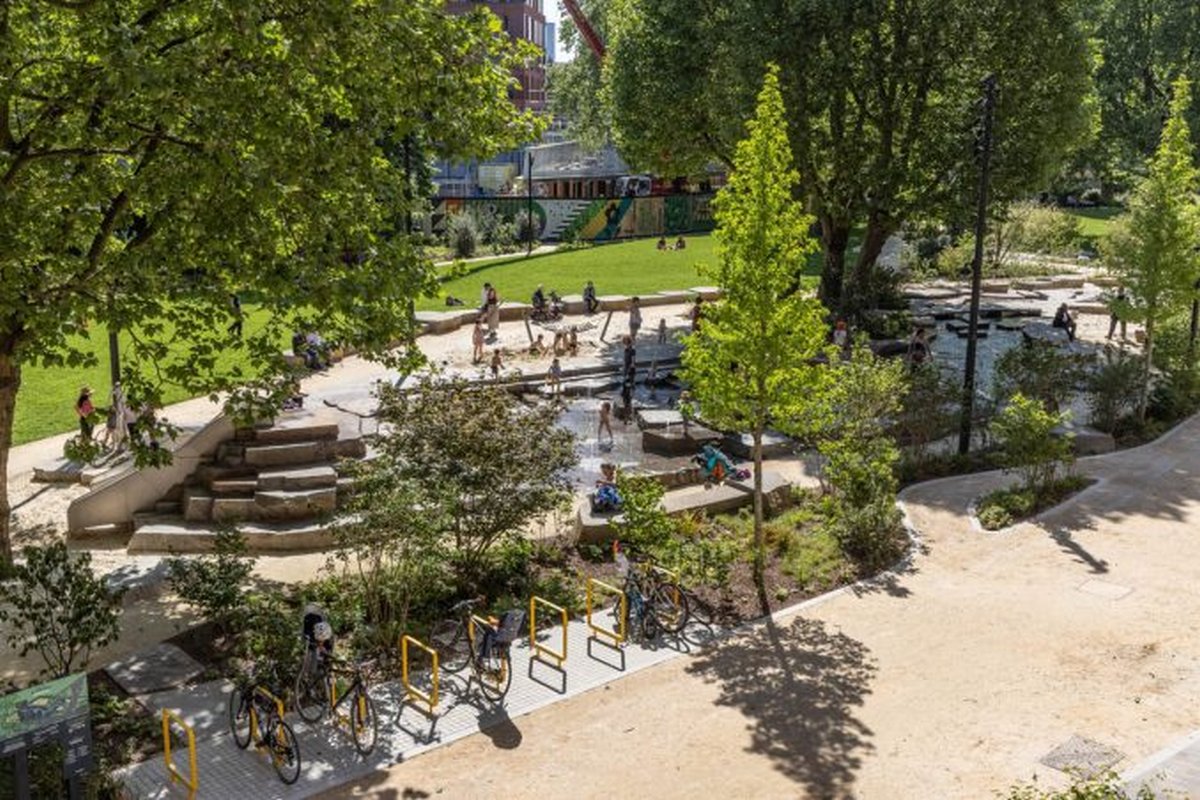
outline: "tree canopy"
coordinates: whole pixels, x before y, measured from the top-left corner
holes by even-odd
[[[13,2],[0,3],[0,566],[9,561],[6,462],[21,365],[37,362],[79,364],[95,356],[71,343],[97,323],[132,334],[135,343],[122,378],[131,397],[153,402],[159,382],[172,381],[199,392],[232,389],[254,374],[281,366],[280,345],[289,331],[319,329],[323,336],[380,356],[411,331],[409,300],[429,286],[433,273],[400,224],[414,204],[394,143],[415,134],[445,157],[484,156],[536,137],[543,123],[516,112],[508,101],[512,67],[531,54],[504,35],[495,17],[485,12],[451,16],[440,0],[375,0],[313,4],[276,0]],[[230,332],[232,293],[247,292],[268,312],[268,323],[239,337]],[[216,371],[216,354],[225,349],[240,349],[254,368]],[[168,357],[170,341],[186,343],[182,357]]]
[[[821,295],[828,305],[855,307],[870,302],[870,273],[886,239],[905,221],[959,216],[974,179],[974,124],[981,79],[994,72],[1002,89],[997,116],[997,151],[994,161],[994,191],[999,201],[1042,186],[1072,147],[1091,130],[1091,111],[1082,101],[1089,93],[1091,60],[1087,41],[1072,0],[1031,4],[1017,0],[989,0],[968,4],[921,0],[812,0],[798,4],[753,0],[614,0],[609,10],[610,52],[603,96],[610,100],[616,141],[631,164],[666,174],[684,174],[715,157],[728,164],[752,114],[752,87],[767,62],[778,63],[792,149],[802,180],[799,190],[820,222],[825,258]],[[851,230],[865,225],[864,239],[853,267],[845,266]]]

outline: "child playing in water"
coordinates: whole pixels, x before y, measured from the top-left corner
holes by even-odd
[[[602,441],[602,434],[607,431],[609,444],[611,445],[615,439],[611,425],[612,406],[610,402],[606,400],[600,405],[597,437],[598,441]]]
[[[478,364],[484,360],[485,354],[484,346],[485,344],[485,335],[482,318],[476,319],[472,333],[473,353],[473,363]]]
[[[577,355],[578,349],[577,329],[572,325],[567,336],[567,349],[570,355],[573,356]]]
[[[503,365],[502,361],[501,350],[496,348],[493,354],[490,366],[491,373],[494,380],[498,380]]]
[[[536,338],[536,339],[531,345],[529,351],[530,355],[537,357],[543,355],[546,350],[543,334],[539,333]]]
[[[546,382],[552,394],[557,395],[561,393],[562,389],[562,368],[559,360],[556,356],[553,360],[546,376]]]

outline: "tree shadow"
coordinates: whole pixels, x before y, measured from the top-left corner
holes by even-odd
[[[1098,558],[1091,553],[1080,543],[1073,538],[1070,530],[1058,529],[1051,531],[1051,537],[1065,553],[1073,556],[1077,562],[1088,566],[1091,573],[1096,574],[1105,574],[1109,572],[1108,562],[1104,559]]]
[[[779,771],[817,797],[849,797],[863,753],[872,751],[871,730],[855,716],[855,709],[863,704],[877,669],[866,646],[842,633],[828,631],[824,622],[797,618],[782,628],[769,619],[752,632],[732,637],[700,653],[687,671],[721,687],[718,704],[738,709],[751,720],[749,752],[768,757]]]

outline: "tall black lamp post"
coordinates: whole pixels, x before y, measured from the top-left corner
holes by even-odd
[[[958,453],[966,456],[970,448],[975,390],[975,377],[977,342],[977,328],[979,317],[984,239],[986,232],[986,222],[990,175],[990,165],[993,143],[993,127],[997,88],[995,75],[990,75],[983,81],[984,93],[982,120],[982,134],[979,147],[980,171],[977,200],[977,213],[975,225],[975,243],[973,263],[968,335],[964,376],[961,424]]]
[[[533,171],[535,160],[534,156],[531,151],[528,155],[527,186],[527,256],[531,255],[534,236],[533,197],[534,197]]]

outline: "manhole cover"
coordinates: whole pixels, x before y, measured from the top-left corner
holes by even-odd
[[[1072,775],[1087,779],[1095,777],[1106,772],[1125,757],[1123,753],[1096,741],[1075,735],[1041,759],[1042,764]]]

